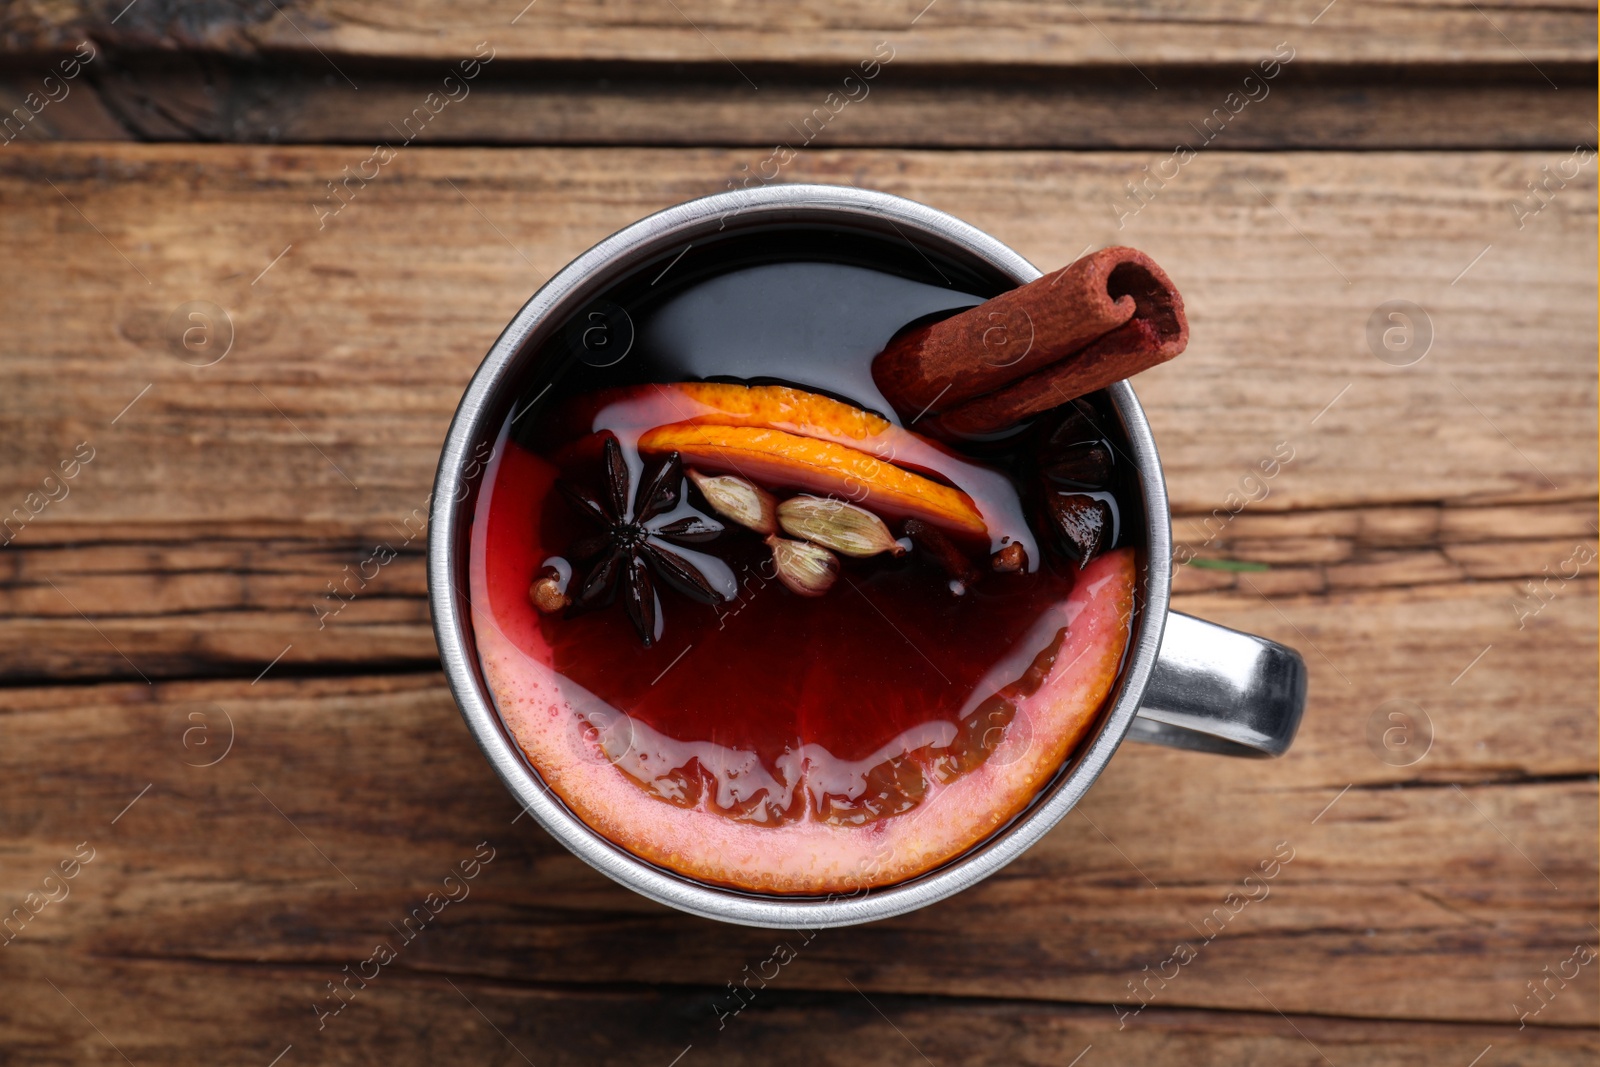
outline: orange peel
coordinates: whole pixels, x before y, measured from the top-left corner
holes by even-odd
[[[684,382],[668,386],[693,403],[712,409],[684,421],[733,425],[754,425],[786,430],[804,436],[869,441],[896,433],[895,426],[883,417],[826,396],[787,386],[771,385],[750,386],[713,382]]]
[[[804,436],[764,425],[731,425],[690,421],[654,427],[639,436],[639,451],[657,454],[678,451],[686,464],[731,472],[763,485],[795,487],[840,496],[888,518],[918,518],[975,538],[987,538],[989,529],[968,494],[904,469],[864,451],[824,438]]]

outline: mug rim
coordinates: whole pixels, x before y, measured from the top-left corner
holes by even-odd
[[[1105,389],[1119,417],[1138,472],[1145,522],[1141,607],[1113,706],[1023,812],[968,850],[923,875],[891,886],[811,897],[764,895],[704,883],[656,866],[612,842],[578,818],[545,785],[501,719],[482,677],[464,615],[467,599],[457,582],[465,468],[474,442],[498,439],[500,427],[483,425],[529,345],[643,261],[670,251],[714,224],[723,233],[730,219],[754,222],[853,222],[862,229],[886,221],[910,243],[907,226],[929,246],[996,272],[1020,286],[1042,275],[1035,266],[999,240],[943,211],[891,194],[844,185],[781,184],[715,194],[677,204],[632,223],[589,248],[542,285],[508,323],[474,373],[447,431],[430,501],[427,573],[434,632],[450,689],[474,739],[517,802],[570,851],[603,873],[649,899],[706,918],[750,926],[802,929],[850,925],[900,915],[944,899],[994,873],[1032,846],[1071,810],[1102,772],[1131,727],[1157,659],[1170,602],[1170,515],[1160,460],[1142,407],[1127,380]]]

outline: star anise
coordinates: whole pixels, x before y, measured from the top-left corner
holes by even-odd
[[[608,434],[603,445],[604,491],[599,496],[563,480],[555,483],[568,502],[599,529],[578,541],[567,554],[574,563],[594,562],[573,596],[569,613],[574,614],[611,605],[620,586],[624,593],[624,608],[646,647],[653,645],[657,635],[659,608],[652,575],[690,598],[705,604],[718,604],[724,598],[693,562],[659,542],[689,546],[712,540],[724,531],[722,525],[695,512],[657,526],[655,521],[678,510],[683,500],[684,473],[679,453],[673,451],[646,469],[629,506],[630,475],[618,441]]]

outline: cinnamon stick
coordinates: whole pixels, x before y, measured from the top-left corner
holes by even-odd
[[[1062,269],[949,318],[899,334],[874,361],[872,374],[887,399],[910,418],[933,410],[937,415],[917,428],[965,437],[998,432],[1032,415],[1104,387],[1176,356],[1186,347],[1188,332],[1182,300],[1167,276],[1148,256],[1130,248],[1114,247],[1091,254]]]

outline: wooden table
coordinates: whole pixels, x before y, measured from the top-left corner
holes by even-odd
[[[1300,2],[888,4],[539,1],[536,5],[310,0],[209,4],[0,2],[4,105],[27,109],[0,152],[0,510],[11,516],[0,554],[0,904],[10,916],[0,951],[0,1061],[21,1063],[1046,1064],[1573,1064],[1597,1053],[1596,436],[1595,10],[1584,3]],[[470,373],[504,323],[549,274],[616,227],[744,175],[811,118],[821,133],[777,179],[851,182],[912,197],[966,218],[1048,267],[1110,242],[1145,248],[1184,289],[1194,335],[1188,353],[1137,382],[1166,461],[1177,535],[1198,557],[1180,572],[1174,606],[1299,646],[1311,667],[1312,701],[1295,750],[1281,762],[1245,763],[1129,745],[1076,811],[1025,857],[971,891],[903,919],[810,935],[734,928],[679,915],[609,883],[522,818],[469,739],[439,672],[425,601],[422,516],[443,431]],[[313,604],[381,541],[400,553],[338,617],[320,626]],[[396,930],[462,863],[478,859],[469,892],[406,942]],[[401,949],[337,1016],[315,1009],[383,940]],[[863,99],[813,118],[881,41],[893,52]],[[377,175],[329,190],[426,105],[413,137]],[[1212,918],[1258,862],[1291,853],[1265,897]],[[1266,496],[1232,514],[1241,479],[1282,447],[1293,451]],[[783,942],[797,956],[732,1015],[733,996]],[[1128,194],[1181,143],[1200,147],[1171,180]],[[1381,343],[1389,301],[1411,301],[1414,335]],[[462,98],[445,76],[490,55]],[[1290,55],[1270,82],[1244,80],[1264,57]]]

